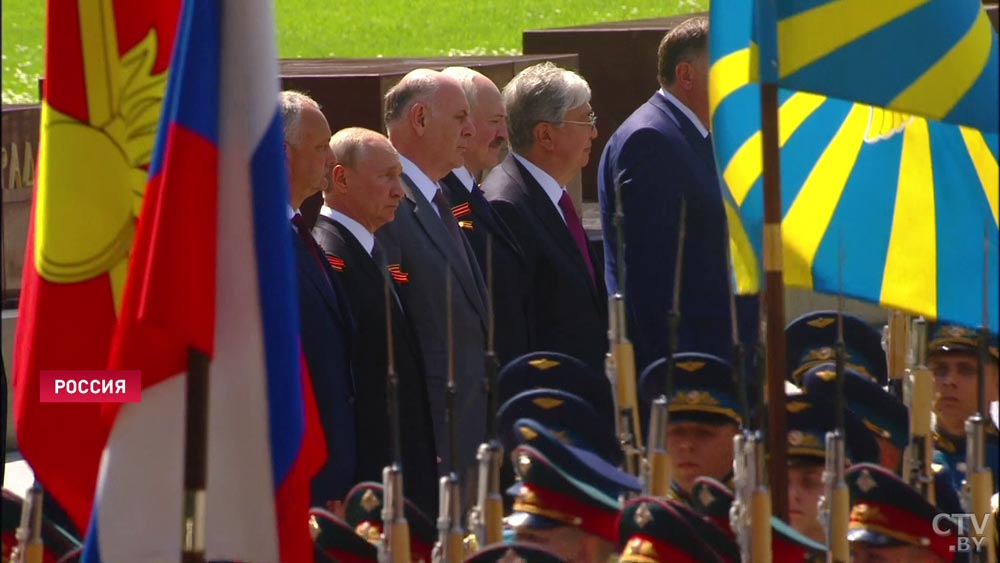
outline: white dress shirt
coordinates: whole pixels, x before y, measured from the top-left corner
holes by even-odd
[[[536,165],[516,153],[511,152],[515,159],[524,166],[539,184],[552,202],[556,210],[565,223],[566,220],[562,210],[559,205],[562,195],[566,190],[550,175]]]
[[[375,241],[374,235],[358,222],[354,219],[337,210],[331,208],[324,204],[320,210],[320,214],[337,222],[344,226],[358,241],[369,255],[371,256]]]
[[[699,118],[695,115],[693,111],[684,104],[671,93],[661,87],[659,94],[666,98],[667,101],[679,109],[691,122],[697,129],[702,136],[704,138],[708,136],[709,132]]]
[[[416,186],[421,193],[431,205],[431,209],[440,217],[440,213],[436,205],[432,204],[436,193],[440,188],[437,182],[429,178],[418,166],[401,154],[399,156],[402,166],[403,172]]]

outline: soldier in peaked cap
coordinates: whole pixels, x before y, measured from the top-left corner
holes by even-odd
[[[309,523],[310,534],[314,543],[314,559],[316,563],[374,563],[378,561],[377,548],[371,543],[357,534],[351,527],[331,513],[323,509],[314,508],[309,511],[310,518]]]
[[[462,563],[563,563],[567,560],[562,559],[552,552],[527,543],[519,542],[512,543],[501,543],[488,546],[465,559]]]
[[[374,544],[379,543],[383,530],[382,510],[384,501],[382,484],[373,482],[364,482],[358,484],[349,491],[345,499],[345,521],[361,537]],[[430,563],[433,546],[437,538],[436,526],[418,507],[409,500],[405,500],[404,515],[409,525],[411,554],[414,562]]]
[[[741,559],[739,546],[733,534],[723,529],[714,521],[701,515],[690,506],[676,499],[666,499],[666,503],[677,512],[694,532],[696,537],[718,555],[720,560],[724,563],[740,563]]]
[[[582,399],[613,425],[615,418],[614,407],[610,383],[603,373],[598,373],[578,359],[561,353],[545,351],[537,351],[516,358],[501,369],[497,377],[497,404],[502,404],[519,393],[538,388],[547,388],[559,390],[574,394]]]
[[[692,510],[698,513],[724,531],[726,535],[735,541],[736,535],[731,526],[730,509],[735,499],[733,491],[723,483],[707,477],[697,479],[692,490]],[[802,563],[808,561],[824,561],[823,554],[827,553],[825,546],[806,537],[780,519],[772,516],[771,522],[772,530],[772,560],[776,563]]]
[[[948,466],[956,490],[960,490],[966,474],[966,454],[965,421],[978,410],[978,344],[976,331],[955,325],[933,323],[928,330],[928,365],[934,376],[935,447],[941,453],[935,458]],[[989,353],[990,360],[985,367],[985,389],[987,405],[998,399],[998,357],[997,334],[992,334],[990,338]],[[986,439],[986,458],[993,472],[994,493],[997,489],[1000,460],[1000,443],[995,426],[989,423]]]
[[[707,476],[726,481],[731,480],[733,457],[733,438],[743,421],[738,411],[737,391],[732,379],[732,370],[728,363],[714,356],[697,353],[681,353],[674,355],[674,380],[669,399],[669,425],[667,431],[667,446],[671,456],[672,489],[677,497],[686,502],[695,479],[700,476]],[[666,360],[661,358],[648,366],[640,377],[639,393],[642,400],[647,406],[665,391]]]
[[[948,516],[941,514],[929,503],[892,472],[875,464],[860,464],[851,467],[846,476],[851,496],[851,509],[848,538],[851,543],[851,560],[856,563],[942,563],[953,560],[959,528]]]
[[[561,390],[542,388],[519,393],[501,405],[497,412],[497,426],[501,442],[506,452],[512,452],[518,442],[514,426],[516,421],[523,418],[534,420],[544,426],[567,444],[593,452],[613,465],[620,465],[623,457],[620,445],[615,435],[615,427],[598,415],[595,409],[578,396]]]
[[[790,523],[794,529],[817,542],[825,542],[825,533],[819,520],[817,502],[824,492],[823,474],[826,460],[825,441],[826,432],[834,431],[835,405],[824,398],[814,395],[794,395],[787,398],[786,406],[787,412],[788,492]],[[845,453],[848,463],[869,462],[876,463],[879,458],[879,450],[875,439],[862,422],[847,410],[844,414],[845,432]]]
[[[818,364],[835,361],[835,349],[838,332],[838,311],[816,311],[804,315],[794,320],[786,326],[786,363],[789,375],[788,379],[799,386],[803,374],[812,367]],[[886,385],[888,378],[885,354],[881,346],[881,335],[877,330],[858,317],[842,313],[844,328],[843,333],[847,355],[846,366],[881,385]]]
[[[551,432],[535,421],[523,418],[515,424],[519,442],[513,453],[521,482],[508,492],[515,495],[514,512],[507,520],[514,527],[516,540],[538,545],[569,561],[585,563],[604,563],[614,551],[617,540],[615,520],[621,507],[619,497],[640,490],[639,480],[613,466],[591,452],[564,444]]]
[[[618,542],[622,549],[619,561],[623,563],[700,563],[723,562],[722,558],[701,539],[685,517],[678,512],[676,506],[655,497],[638,497],[628,502],[622,511],[618,523]]]

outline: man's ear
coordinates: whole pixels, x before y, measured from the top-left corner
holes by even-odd
[[[417,134],[419,136],[423,136],[429,120],[430,114],[430,107],[424,102],[415,102],[410,108],[408,112],[408,119],[411,126]]]
[[[554,147],[554,140],[552,134],[553,124],[546,122],[538,122],[534,127],[532,131],[533,133],[534,144],[548,150],[552,150]]]
[[[683,61],[677,64],[675,68],[675,83],[685,90],[690,90],[692,86],[692,80],[694,68],[691,62]]]
[[[347,184],[346,175],[347,170],[342,164],[336,164],[333,168],[331,173],[332,177],[332,187],[335,192],[346,192],[348,188]]]

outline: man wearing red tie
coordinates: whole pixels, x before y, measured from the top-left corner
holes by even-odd
[[[503,90],[512,153],[485,180],[482,191],[508,225],[524,254],[532,309],[528,322],[536,349],[562,352],[580,359],[603,373],[607,341],[607,296],[578,214],[565,187],[589,161],[592,142],[597,135],[596,119],[590,104],[591,90],[586,81],[575,73],[546,62],[524,69]]]

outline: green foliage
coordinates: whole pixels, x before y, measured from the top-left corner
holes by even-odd
[[[547,28],[601,22],[658,17],[707,9],[708,0],[508,0],[504,2],[488,0],[276,0],[277,36],[280,57],[378,57],[518,54],[521,50],[521,30]],[[3,103],[37,102],[37,80],[43,68],[44,0],[2,0]]]

